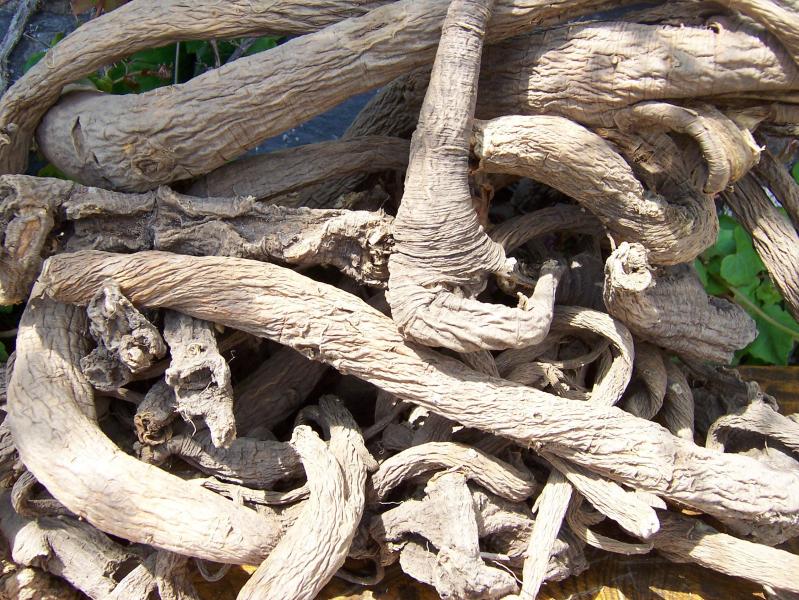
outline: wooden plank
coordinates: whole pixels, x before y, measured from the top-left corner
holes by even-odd
[[[757,381],[763,391],[775,397],[780,406],[780,411],[784,414],[799,413],[799,367],[750,366],[740,366],[738,369],[744,379]]]

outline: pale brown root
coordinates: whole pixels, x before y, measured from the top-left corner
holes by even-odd
[[[17,600],[80,600],[84,597],[80,592],[63,581],[35,568],[23,568],[3,577],[0,581],[2,585],[1,591],[6,594],[8,598],[13,598]]]
[[[18,515],[11,506],[9,493],[5,493],[0,499],[0,528],[10,547],[12,560],[17,564],[40,567],[68,581],[92,599],[104,600],[116,585],[115,577],[124,569],[135,564],[136,556],[86,523],[66,518],[43,517],[33,520]]]
[[[178,456],[204,473],[232,482],[246,485],[261,489],[272,488],[277,481],[302,477],[302,469],[299,459],[293,449],[283,442],[256,439],[241,437],[232,441],[228,447],[219,447],[214,445],[208,431],[193,435],[183,434],[172,437],[160,445],[143,450],[143,457],[147,456],[147,463],[162,464],[169,456]]]
[[[8,419],[5,417],[3,421],[0,425],[0,487],[8,488],[15,475],[14,470],[19,458],[18,454],[14,445],[13,437],[8,423]],[[3,396],[3,405],[7,399]],[[0,372],[4,371],[0,366]]]
[[[724,451],[726,440],[730,433],[734,431],[741,431],[758,433],[770,438],[777,440],[793,451],[799,451],[799,424],[778,413],[770,406],[761,401],[756,400],[744,408],[724,416],[715,421],[708,431],[706,444],[708,448]]]
[[[510,173],[540,181],[570,196],[592,213],[621,241],[638,242],[645,246],[655,264],[677,264],[691,260],[715,242],[718,225],[712,200],[702,195],[675,197],[671,203],[662,195],[645,190],[627,163],[609,143],[588,129],[565,118],[554,116],[509,116],[487,121],[476,121],[474,135],[474,150],[480,161],[480,169],[490,172]]]
[[[194,181],[188,189],[187,194],[201,197],[252,196],[261,201],[268,201],[326,180],[355,173],[370,173],[388,170],[404,171],[407,166],[409,144],[406,140],[380,136],[366,136],[318,143],[240,159],[223,166]]]
[[[538,487],[529,473],[524,473],[507,463],[468,446],[449,442],[431,442],[424,444],[416,445],[385,460],[371,479],[378,498],[383,498],[387,493],[407,479],[430,471],[452,469],[458,469],[466,478],[479,484],[500,497],[515,501],[522,501],[532,496]]]
[[[679,562],[691,562],[732,576],[744,578],[762,585],[799,593],[799,583],[795,577],[799,564],[799,557],[792,553],[767,546],[739,539],[717,531],[703,522],[671,512],[660,513],[662,524],[661,530],[653,537],[654,546],[671,560]]]
[[[702,157],[707,164],[707,177],[702,187],[705,193],[717,194],[742,177],[758,162],[761,150],[749,130],[739,127],[712,105],[700,104],[685,107],[661,102],[644,102],[618,112],[614,117],[617,125],[627,131],[644,130],[668,131],[689,136],[694,139],[701,149]]]
[[[695,27],[599,22],[558,27],[542,33],[531,33],[499,43],[486,49],[476,116],[486,119],[512,114],[546,114],[561,115],[591,126],[613,127],[615,110],[648,100],[673,100],[730,94],[734,96],[796,91],[799,80],[799,68],[775,40],[764,39],[745,28]]]
[[[3,178],[0,182],[0,225],[3,231],[3,245],[0,249],[0,303],[5,305],[19,303],[28,297],[32,285],[41,267],[43,250],[49,235],[55,224],[51,209],[46,202],[49,197],[58,195],[72,188],[70,183],[52,179],[37,180],[32,178],[26,178],[18,182],[25,188],[21,190],[16,181]],[[34,190],[38,193],[32,194],[25,193]],[[43,207],[40,198],[46,200]],[[38,201],[30,202],[31,196]]]
[[[38,482],[30,472],[25,469],[11,487],[10,497],[13,510],[22,517],[29,518],[63,516],[75,516],[70,512],[59,502],[51,498],[35,498]]]
[[[145,560],[122,579],[108,596],[108,600],[139,600],[142,598],[148,598],[157,588],[155,577],[155,565],[156,553],[153,553]]]
[[[577,473],[576,468],[561,460],[559,468],[555,465],[541,494],[537,500],[538,514],[532,534],[530,538],[523,570],[523,583],[520,597],[524,599],[535,598],[546,574],[546,567],[550,560],[556,536],[561,527],[572,497],[574,481],[568,481],[563,477]],[[612,366],[608,369],[594,387],[589,399],[593,404],[611,406],[619,400],[630,380],[633,367],[633,345],[631,336],[625,328],[603,313],[590,310],[567,307],[558,307],[553,324],[553,332],[562,334],[570,330],[586,330],[602,335],[614,344],[617,354]],[[650,518],[650,525],[643,528],[648,532],[652,525]],[[578,481],[583,482],[590,478],[584,476]],[[555,457],[549,456],[551,462]]]
[[[101,433],[95,422],[85,416],[80,407],[91,402],[92,389],[79,370],[78,361],[86,352],[86,321],[83,311],[41,298],[30,299],[22,319],[17,340],[17,358],[7,394],[10,425],[20,456],[28,468],[53,496],[73,512],[102,531],[131,540],[178,552],[218,561],[251,564],[263,558],[276,543],[277,526],[256,513],[126,455]]]
[[[177,403],[174,389],[161,379],[150,388],[137,408],[134,418],[134,425],[138,441],[146,445],[160,444],[171,436],[171,429],[166,429],[177,415]]]
[[[393,318],[405,336],[428,346],[443,346],[461,352],[524,346],[541,341],[548,333],[559,270],[555,265],[545,266],[532,297],[515,309],[482,303],[473,297],[484,288],[487,275],[493,273],[510,275],[515,263],[507,259],[501,246],[491,240],[483,229],[473,208],[469,182],[468,152],[476,90],[476,83],[486,25],[492,10],[492,1],[465,0],[453,4],[448,12],[430,81],[412,141],[404,194],[394,223],[395,251],[389,259],[389,291],[387,295]]]
[[[144,370],[151,366],[154,360],[162,358],[166,353],[167,347],[158,329],[127,300],[113,280],[109,280],[87,306],[87,314],[89,321],[89,332],[97,343],[96,348],[89,354],[81,359],[81,369],[84,375],[94,387],[103,390],[112,390],[125,386],[132,378],[133,374]]]
[[[685,357],[727,364],[732,360],[734,351],[743,348],[757,336],[755,323],[740,306],[721,299],[708,296],[692,267],[684,265],[654,269],[649,265],[647,251],[643,246],[624,242],[609,258],[606,264],[604,297],[609,313],[627,326],[637,336]]]
[[[760,162],[755,166],[754,173],[761,184],[770,189],[781,205],[786,211],[794,227],[799,230],[799,184],[790,174],[784,165],[780,163],[772,153],[767,148],[762,152]]]
[[[397,540],[406,533],[418,532],[437,548],[437,553],[424,550],[417,553],[415,543],[411,541],[405,542],[400,555],[400,564],[404,572],[417,579],[434,586],[442,598],[499,598],[517,590],[515,581],[509,573],[486,565],[481,557],[479,543],[479,532],[475,506],[464,476],[459,473],[450,472],[435,476],[425,487],[426,497],[423,501],[406,501],[397,508],[402,509],[407,502],[409,507],[423,511],[413,517],[406,511],[405,518],[395,511],[389,523],[383,523],[380,516],[372,525],[372,533],[378,540]]]
[[[657,515],[652,507],[634,494],[625,490],[617,484],[606,480],[577,466],[545,452],[544,457],[559,471],[565,476],[569,483],[601,513],[617,522],[624,530],[637,537],[648,539],[657,532],[660,526]]]
[[[422,5],[412,0],[401,0],[377,8],[361,16],[341,21],[314,33],[297,37],[267,52],[245,57],[169,89],[169,95],[158,89],[133,96],[114,96],[82,92],[70,93],[47,113],[36,131],[38,146],[51,162],[68,175],[84,183],[129,191],[140,191],[210,172],[269,138],[331,108],[355,94],[371,90],[433,60],[449,0],[429,0]],[[524,32],[542,21],[561,21],[611,3],[605,0],[560,1],[556,3],[535,0],[516,6],[517,0],[503,0],[491,25],[491,35],[497,40]]]
[[[528,544],[527,555],[523,569],[522,587],[519,598],[526,600],[534,600],[538,594],[540,587],[544,580],[556,538],[561,527],[571,496],[572,488],[562,473],[558,469],[553,469],[542,492],[536,500],[536,519]]]
[[[391,230],[392,219],[381,212],[294,209],[261,205],[250,198],[195,198],[178,194],[167,188],[144,194],[125,194],[87,187],[62,180],[21,176],[0,177],[0,225],[6,230],[0,254],[0,303],[17,303],[26,297],[50,246],[65,245],[67,250],[96,249],[127,252],[154,249],[201,255],[234,255],[258,260],[279,261],[300,266],[333,265],[360,282],[381,286],[388,277],[387,264],[392,245]],[[51,232],[69,222],[74,232],[65,243],[56,240]]]
[[[199,600],[199,596],[191,581],[189,570],[189,557],[162,550],[158,550],[155,557],[154,577],[159,596],[163,600]]]
[[[776,525],[788,539],[799,525],[799,478],[795,474],[773,470],[748,457],[715,453],[673,436],[661,426],[629,415],[620,410],[560,399],[537,390],[481,375],[455,360],[428,349],[406,344],[390,319],[351,294],[274,265],[239,259],[212,257],[190,257],[148,251],[129,256],[92,252],[58,255],[49,259],[41,277],[41,290],[63,301],[85,304],[111,274],[132,301],[142,307],[162,306],[292,346],[346,373],[372,383],[394,395],[470,427],[509,438],[520,445],[540,447],[626,486],[683,503],[711,514]],[[32,469],[57,499],[69,505]]]
[[[363,509],[366,474],[362,443],[358,446],[345,430],[354,426],[352,419],[338,418],[326,410],[330,418],[331,440],[329,449],[307,425],[295,428],[292,444],[300,456],[307,474],[310,496],[297,523],[290,528],[267,559],[261,564],[239,593],[238,599],[272,598],[313,599],[344,562]],[[359,439],[361,434],[353,432]]]
[[[267,490],[256,490],[230,483],[221,482],[214,478],[210,477],[201,481],[202,486],[206,488],[233,500],[242,500],[249,503],[267,506],[277,505],[278,506],[292,504],[307,499],[309,492],[307,484],[286,492],[278,492]]]
[[[493,228],[490,232],[490,237],[496,242],[502,245],[506,253],[510,253],[530,240],[553,232],[567,230],[574,233],[586,233],[596,235],[601,235],[603,231],[602,225],[593,214],[580,207],[563,204],[545,208],[508,220]],[[479,122],[476,127],[476,131],[481,131]],[[477,146],[474,151],[481,152]]]
[[[620,406],[628,412],[644,419],[652,419],[660,410],[663,404],[667,389],[667,371],[666,362],[658,349],[650,344],[640,343],[636,345],[635,362],[634,366],[636,378],[628,390],[626,396]]]
[[[98,68],[115,62],[137,51],[182,40],[220,38],[271,33],[307,33],[348,17],[362,14],[386,2],[379,0],[325,0],[309,9],[306,3],[289,0],[275,2],[240,0],[222,3],[206,0],[187,5],[177,0],[140,0],[85,24],[63,40],[17,81],[0,102],[0,133],[3,137],[0,149],[0,174],[24,172],[33,133],[41,118],[56,101],[65,85],[94,73]]]
[[[694,398],[686,376],[678,366],[667,360],[665,364],[667,373],[667,385],[662,408],[659,414],[659,419],[673,435],[690,441],[694,441]]]
[[[788,310],[795,318],[799,319],[799,247],[799,234],[787,219],[781,214],[754,177],[747,177],[737,183],[732,190],[723,194],[724,200],[747,231],[751,234],[756,251],[761,258],[772,280],[785,300]]]
[[[212,443],[219,448],[228,448],[236,437],[235,418],[233,414],[233,395],[230,370],[227,363],[219,352],[213,323],[203,321],[175,311],[166,311],[164,315],[164,337],[170,349],[171,359],[170,367],[165,371],[165,382],[175,390],[176,410],[186,421],[195,416],[201,416],[210,430]]]
[[[638,543],[622,542],[592,530],[591,526],[595,525],[603,520],[603,515],[597,513],[597,518],[590,518],[584,511],[580,510],[583,500],[582,496],[575,493],[572,497],[566,516],[566,520],[570,529],[576,537],[588,545],[607,552],[629,555],[639,555],[649,553],[653,547],[652,541]]]
[[[799,64],[799,19],[795,0],[720,0],[720,4],[734,10],[738,11],[763,25],[767,30],[781,41],[795,63]]]

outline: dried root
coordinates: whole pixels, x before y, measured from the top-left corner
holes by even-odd
[[[690,263],[716,241],[724,204],[742,222],[790,311],[799,317],[799,189],[782,164],[797,148],[788,138],[799,131],[799,25],[793,0],[684,1],[627,9],[628,0],[362,0],[186,2],[135,0],[88,22],[57,45],[0,99],[0,305],[26,302],[12,357],[0,373],[0,530],[10,549],[0,596],[195,599],[197,575],[219,581],[233,564],[259,565],[237,597],[315,599],[334,576],[360,586],[380,583],[392,567],[454,599],[535,598],[544,583],[581,573],[596,550],[631,555],[659,554],[754,582],[775,599],[797,596],[797,557],[781,545],[799,535],[799,424],[778,412],[777,402],[724,366],[756,336],[754,321],[736,304],[707,295]],[[269,51],[231,61],[182,84],[126,97],[75,90],[58,99],[64,86],[137,50],[181,40],[269,34],[298,34]],[[341,139],[242,158],[246,151],[351,96],[382,86]],[[40,151],[74,181],[20,175],[35,131]]]

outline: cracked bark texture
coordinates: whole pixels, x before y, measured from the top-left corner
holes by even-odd
[[[207,431],[193,435],[183,434],[174,436],[157,446],[148,448],[144,454],[150,463],[161,464],[171,456],[178,456],[204,473],[220,479],[261,489],[270,489],[277,481],[302,477],[301,463],[295,451],[284,442],[239,437],[231,442],[228,447],[219,447],[213,444],[212,437]]]
[[[63,245],[67,250],[92,249],[128,252],[152,249],[199,255],[230,255],[306,266],[331,264],[360,282],[381,286],[388,277],[387,264],[392,245],[391,218],[381,212],[296,209],[260,205],[250,198],[224,198],[202,199],[178,194],[167,188],[144,194],[128,195],[82,186],[62,180],[24,176],[3,176],[0,180],[0,222],[6,229],[0,260],[6,269],[0,271],[0,302],[14,303],[27,296],[50,245]],[[57,242],[51,232],[69,222],[74,232],[65,243]]]
[[[395,251],[389,259],[389,290],[386,297],[392,309],[392,317],[406,337],[430,346],[442,346],[462,352],[524,346],[541,341],[548,333],[559,272],[556,265],[545,265],[531,298],[523,298],[518,308],[484,304],[473,297],[484,288],[487,275],[493,273],[508,275],[513,271],[514,261],[508,260],[502,247],[490,239],[483,229],[473,208],[468,178],[469,139],[473,119],[477,77],[486,25],[493,7],[491,1],[452,3],[442,29],[442,36],[416,129],[413,135],[404,192],[394,225]]]
[[[555,188],[573,198],[583,207],[594,214],[620,241],[636,242],[645,246],[655,264],[676,264],[692,260],[701,252],[715,242],[718,224],[712,199],[703,195],[669,198],[645,190],[627,163],[610,144],[588,129],[563,117],[553,116],[507,116],[488,121],[476,121],[474,133],[474,150],[480,161],[480,168],[488,172],[508,173],[530,178]]]
[[[33,132],[44,114],[57,100],[64,86],[91,74],[104,65],[111,64],[140,50],[181,40],[207,39],[209,34],[220,38],[271,33],[305,34],[351,16],[364,14],[369,10],[385,3],[378,0],[326,0],[310,8],[303,2],[288,0],[278,2],[250,1],[235,1],[222,4],[211,0],[187,3],[181,0],[158,1],[138,0],[81,27],[68,36],[35,65],[4,95],[0,104],[0,128],[4,142],[0,148],[0,174],[24,171]]]
[[[89,324],[89,332],[98,345],[87,355],[81,359],[81,369],[84,375],[93,386],[101,390],[113,390],[124,386],[132,379],[133,375],[150,367],[155,359],[161,359],[166,353],[166,345],[158,329],[125,298],[118,286],[113,280],[109,280],[86,307]]]
[[[329,428],[330,440],[328,447],[306,426],[296,427],[292,442],[301,458],[308,478],[310,497],[298,521],[285,535],[274,550],[243,587],[238,597],[243,600],[258,598],[291,598],[312,600],[322,588],[343,564],[363,513],[367,472],[376,467],[363,444],[363,440],[352,417],[335,398],[327,397],[320,401],[321,417]]]
[[[238,259],[210,257],[186,257],[153,251],[126,256],[95,252],[83,252],[49,258],[41,278],[41,289],[51,296],[66,302],[86,303],[111,272],[132,301],[144,307],[162,306],[287,344],[404,399],[470,427],[507,437],[522,445],[544,448],[617,482],[686,504],[711,515],[725,515],[749,522],[774,524],[788,539],[799,525],[799,508],[796,504],[798,477],[792,473],[774,471],[747,457],[719,454],[672,436],[666,429],[613,408],[604,408],[558,398],[537,390],[481,375],[455,360],[428,349],[405,343],[391,320],[352,295],[277,266]],[[235,289],[228,275],[237,272]]]
[[[400,554],[400,565],[406,574],[435,587],[441,598],[500,598],[516,590],[516,583],[510,574],[497,568],[486,565],[480,554],[478,521],[474,503],[464,475],[452,472],[437,474],[425,487],[426,498],[422,501],[413,501],[407,505],[411,510],[415,508],[420,512],[415,518],[407,509],[405,515],[394,514],[391,522],[373,522],[373,534],[382,539],[397,539],[405,533],[419,533],[430,542],[426,548],[412,541],[405,542]],[[429,551],[430,543],[437,548],[437,552]]]
[[[477,116],[486,119],[512,114],[547,114],[564,116],[586,125],[612,127],[616,110],[644,101],[748,94],[754,96],[796,91],[799,69],[776,40],[767,39],[745,28],[727,27],[693,27],[602,22],[566,26],[516,37],[488,47],[485,57],[486,68],[481,77]],[[747,68],[756,55],[757,69]]]
[[[297,37],[267,52],[240,59],[171,88],[167,95],[161,89],[129,97],[78,92],[69,95],[48,111],[37,130],[37,144],[51,162],[67,174],[84,183],[128,191],[143,191],[158,185],[202,175],[251,149],[263,140],[308,120],[351,96],[382,85],[432,60],[449,0],[432,0],[422,5],[410,0],[402,0],[378,7],[365,14],[335,23],[320,31]],[[532,0],[517,6],[513,0],[502,0],[490,27],[494,40],[520,33],[543,21],[558,21],[589,12],[610,2],[597,0],[547,2]],[[185,107],[202,104],[202,117]],[[8,166],[19,171],[23,162],[18,160]],[[21,138],[12,132],[9,144]]]
[[[22,320],[17,340],[17,359],[8,392],[8,406],[10,425],[20,456],[28,468],[49,491],[70,510],[102,531],[131,540],[216,561],[252,564],[265,556],[275,546],[278,526],[251,510],[238,506],[210,492],[126,455],[101,433],[95,422],[80,409],[94,397],[91,388],[79,369],[78,362],[86,350],[86,320],[82,311],[41,298],[30,299]],[[146,513],[140,510],[142,505],[149,507]]]
[[[372,477],[372,484],[378,497],[381,498],[405,480],[432,471],[442,469],[456,469],[469,480],[479,484],[500,497],[519,502],[523,501],[533,495],[537,488],[535,481],[529,473],[524,473],[503,461],[470,447],[449,442],[430,442],[416,445],[385,460]]]
[[[727,364],[732,360],[734,351],[743,348],[757,336],[756,324],[739,306],[723,299],[708,296],[692,267],[686,264],[655,269],[649,266],[647,252],[643,246],[624,242],[609,258],[606,264],[604,297],[609,313],[629,327],[632,332],[643,339],[685,357]]]
[[[67,518],[43,517],[34,520],[25,518],[17,514],[12,507],[9,494],[5,493],[0,499],[0,528],[10,547],[12,560],[18,564],[38,567],[64,579],[92,599],[104,599],[116,586],[115,578],[127,565],[135,562],[137,557],[86,523]]]
[[[230,370],[227,363],[219,352],[213,324],[175,311],[166,311],[164,315],[164,337],[170,349],[171,363],[165,374],[165,382],[174,389],[177,413],[187,420],[194,416],[201,416],[209,428],[213,445],[220,448],[228,448],[236,437],[235,418],[233,414],[233,395]]]
[[[407,166],[409,145],[406,140],[383,136],[363,136],[353,138],[324,142],[243,158],[223,166],[192,182],[188,189],[187,194],[201,197],[252,196],[261,201],[269,201],[324,181],[351,174],[379,172],[389,170],[404,171]]]

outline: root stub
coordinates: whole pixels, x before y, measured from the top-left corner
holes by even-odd
[[[0,304],[25,304],[0,314],[0,348],[15,348],[0,370],[0,492],[0,533],[8,541],[0,597],[200,600],[214,584],[243,600],[328,598],[337,578],[347,582],[347,594],[385,585],[400,570],[448,600],[535,599],[546,584],[580,575],[598,551],[692,563],[781,599],[799,594],[795,542],[799,537],[799,419],[727,365],[741,357],[789,356],[799,314],[799,188],[789,171],[799,129],[799,24],[794,0],[666,1],[636,8],[633,0],[230,0],[98,3],[92,17],[53,48],[0,98]],[[251,150],[357,94],[381,87],[340,138],[260,154]],[[70,180],[20,174],[35,132],[37,150]],[[177,42],[173,63],[131,70],[145,49]],[[148,92],[120,95],[89,90],[88,81],[106,82],[125,66],[114,90],[146,78]],[[0,76],[24,26],[18,22],[0,43]],[[285,36],[268,50],[261,49],[264,34]],[[234,565],[255,566],[244,583]],[[36,2],[19,0],[20,19]],[[175,84],[151,89],[158,77]]]

